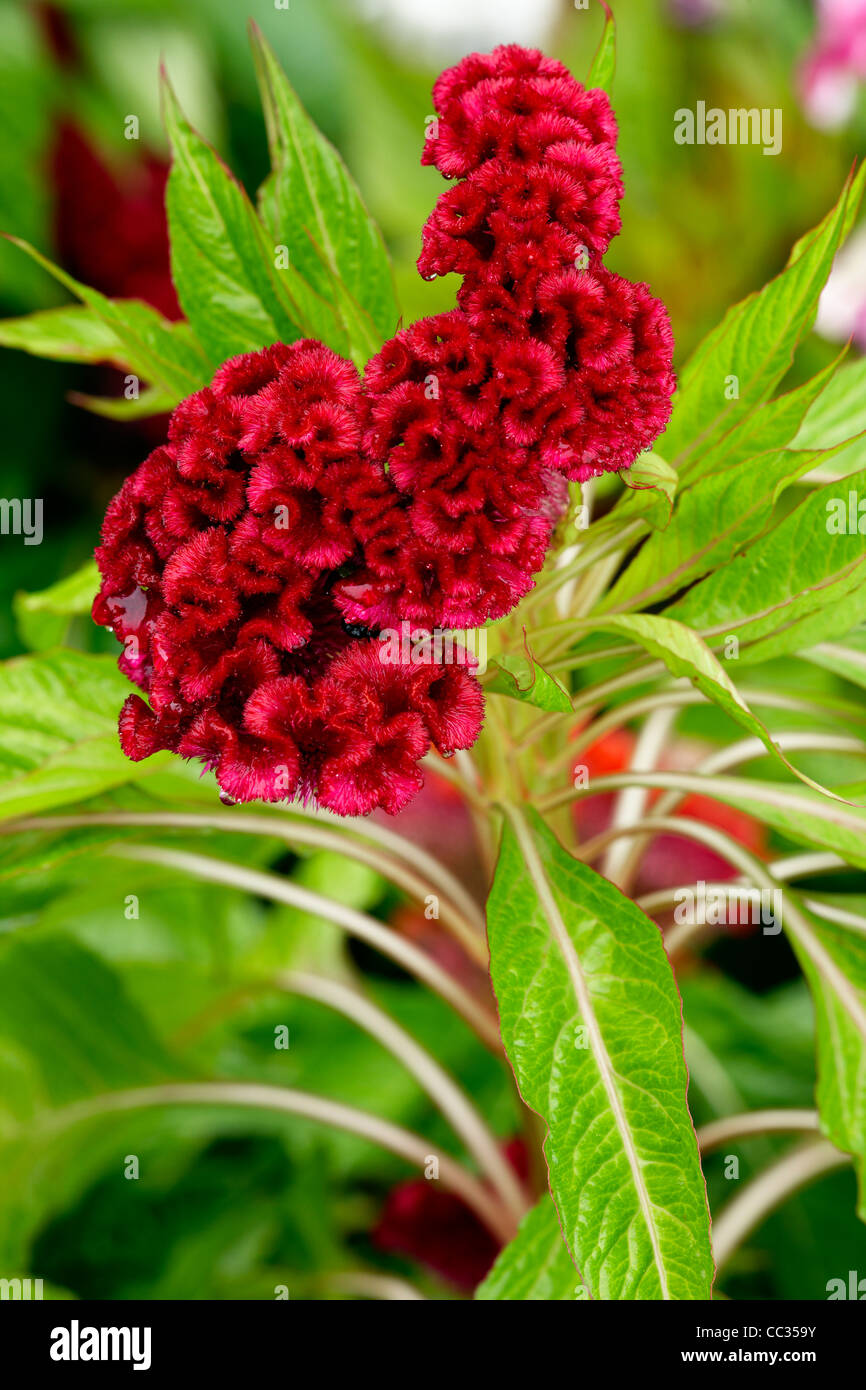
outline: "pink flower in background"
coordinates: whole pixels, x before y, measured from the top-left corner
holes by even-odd
[[[820,298],[815,328],[822,337],[834,342],[846,342],[852,339],[861,352],[866,352],[866,226],[861,226],[851,237],[837,256],[829,278]]]
[[[844,125],[853,113],[857,98],[857,87],[866,77],[866,0],[817,0],[818,29],[814,42],[801,67],[800,86],[804,106],[812,123],[822,129],[834,129]]]
[[[668,0],[668,11],[672,20],[683,27],[698,28],[712,23],[722,17],[725,11],[726,0]]]

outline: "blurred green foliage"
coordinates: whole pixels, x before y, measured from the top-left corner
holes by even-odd
[[[369,1109],[448,1144],[447,1130],[404,1070],[381,1048],[335,1014],[266,986],[276,967],[321,965],[352,976],[359,967],[332,928],[299,912],[143,865],[102,858],[94,875],[86,830],[57,857],[25,840],[2,843],[0,931],[27,928],[0,970],[0,1126],[47,1123],[60,1107],[111,1084],[220,1075],[304,1087]],[[313,118],[344,155],[391,251],[404,321],[451,306],[454,283],[422,281],[415,268],[422,224],[443,185],[438,173],[419,164],[437,57],[403,50],[348,1],[295,0],[285,12],[264,1],[72,0],[60,6],[81,53],[74,73],[53,60],[33,5],[0,2],[0,228],[53,251],[50,143],[60,115],[73,114],[117,166],[139,152],[122,134],[127,113],[139,115],[142,145],[166,153],[158,105],[158,64],[163,57],[185,112],[253,192],[268,169],[265,136],[246,35],[248,12],[257,20]],[[277,1115],[214,1109],[153,1112],[85,1122],[31,1154],[24,1139],[0,1185],[0,1268],[22,1268],[79,1297],[272,1298],[275,1284],[288,1283],[293,1296],[329,1297],[328,1275],[358,1264],[406,1272],[433,1297],[449,1297],[446,1286],[372,1250],[368,1235],[389,1185],[406,1175],[403,1165],[360,1141]],[[811,129],[798,106],[793,73],[815,24],[809,0],[734,0],[718,23],[693,30],[674,24],[666,0],[615,0],[619,51],[613,92],[626,185],[622,232],[609,257],[612,269],[649,283],[670,307],[681,362],[728,306],[779,271],[793,241],[833,204],[866,130],[862,113],[833,137]],[[97,368],[45,363],[4,349],[0,377],[3,495],[45,497],[46,543],[30,549],[14,536],[0,541],[0,654],[65,639],[87,650],[110,651],[115,644],[76,609],[12,598],[17,591],[43,591],[77,569],[91,554],[105,502],[152,445],[146,433],[86,415],[64,399],[69,391],[99,391]],[[723,976],[712,962],[707,972],[683,982],[696,1121],[730,1109],[809,1102],[814,1084],[812,1021],[805,985],[776,978],[761,995]],[[738,1256],[724,1287],[732,1297],[822,1298],[827,1279],[866,1268],[866,1232],[854,1222],[851,1174],[841,1174],[787,1205]],[[362,960],[367,989],[457,1076],[503,1137],[518,1123],[510,1081],[438,1000]],[[282,870],[380,916],[391,908],[381,879],[318,854],[292,861],[275,841],[209,834],[210,845],[236,861]],[[768,159],[759,148],[677,146],[672,113],[701,99],[722,107],[780,107],[785,115],[783,153]],[[13,316],[64,301],[61,290],[34,264],[6,244],[0,246],[0,314]],[[547,49],[584,76],[601,29],[601,15],[563,2]],[[163,808],[170,794],[158,775],[106,795],[89,808]],[[798,378],[831,360],[835,349],[813,337],[800,354]],[[720,716],[705,706],[686,714],[682,729],[713,738]],[[724,1195],[725,1179],[718,1158],[707,1169],[711,1198]],[[125,1181],[120,1158],[130,1152],[141,1157],[141,1180]],[[290,1026],[291,1050],[274,1053],[273,1026]],[[776,1149],[756,1141],[745,1152],[757,1168]],[[122,903],[132,893],[144,904],[139,920],[125,920]],[[839,683],[815,669],[814,688],[832,692]],[[239,1004],[233,995],[252,980],[258,988]],[[786,684],[777,667],[760,682]]]

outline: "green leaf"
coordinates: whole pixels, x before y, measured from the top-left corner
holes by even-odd
[[[866,164],[846,182],[839,200],[820,225],[798,242],[785,269],[762,289],[730,309],[723,320],[700,345],[681,373],[672,421],[659,445],[665,455],[681,468],[713,446],[745,416],[767,399],[790,365],[795,348],[814,323],[818,299],[840,244],[857,215],[866,176]],[[736,378],[736,396],[731,393]]]
[[[7,936],[0,944],[0,1187],[0,1258],[5,1266],[28,1258],[30,1236],[45,1219],[75,1197],[107,1162],[119,1173],[126,1153],[142,1151],[131,1145],[126,1118],[115,1116],[77,1134],[65,1130],[54,1136],[51,1124],[65,1106],[113,1090],[179,1079],[184,1075],[126,991],[116,973],[91,952],[57,933],[29,939],[21,935]],[[139,1117],[132,1122],[141,1134],[148,1122]]]
[[[546,1194],[523,1219],[518,1234],[501,1252],[489,1273],[474,1294],[477,1301],[569,1301],[586,1299],[588,1295],[563,1240],[555,1207]]]
[[[40,1065],[45,1092],[53,1104],[62,1105],[81,1096],[127,1086],[153,1084],[182,1074],[134,1007],[114,972],[96,956],[61,934],[51,934],[32,939],[17,935],[7,937],[0,953],[0,1029],[4,1037],[26,1042],[27,1051]]]
[[[866,356],[839,367],[826,388],[807,413],[797,437],[797,447],[821,447],[842,442],[856,432],[866,429]]]
[[[0,320],[0,345],[19,350],[43,358],[93,363],[114,362],[123,359],[123,350],[117,335],[93,309],[83,304],[69,304],[61,307],[39,311],[23,317]]]
[[[846,503],[849,490],[866,496],[866,470],[814,492],[765,536],[761,544],[717,570],[666,611],[666,615],[708,634],[736,635],[740,643],[739,662],[749,664],[810,647],[820,641],[847,633],[866,617],[866,538],[856,531],[837,534],[828,530],[837,499]]]
[[[124,397],[98,397],[77,392],[69,392],[67,397],[70,403],[80,407],[98,416],[123,423],[148,418],[171,411],[176,403],[174,398],[156,388],[142,390],[138,396],[128,399]]]
[[[673,676],[687,678],[705,695],[751,734],[759,739],[779,763],[806,785],[831,798],[835,795],[792,765],[778,747],[764,724],[751,710],[713,653],[698,633],[666,615],[637,614],[605,616],[590,622],[590,626],[622,633],[641,645],[652,655],[661,659]]]
[[[503,1040],[523,1098],[549,1126],[545,1144],[552,1194],[571,1254],[591,1295],[608,1300],[709,1298],[713,1269],[709,1243],[707,1203],[694,1134],[686,1102],[687,1078],[683,1056],[680,1002],[658,927],[610,883],[566,853],[535,813],[508,808],[501,850],[488,907],[492,981],[498,1002]]]
[[[117,733],[117,720],[120,704],[133,690],[111,657],[88,655],[68,649],[10,660],[0,666],[0,819],[21,816],[84,799],[121,783],[136,780],[164,768],[171,755],[159,754],[143,763],[131,763],[120,750]]]
[[[492,678],[484,680],[486,692],[504,695],[548,711],[572,712],[572,701],[570,695],[557,678],[548,672],[530,656],[518,654],[500,654],[490,661],[488,669],[493,672]]]
[[[274,242],[288,247],[291,260],[309,284],[334,305],[349,334],[359,367],[397,330],[399,316],[390,264],[382,238],[341,158],[309,118],[257,25],[251,24],[251,40],[267,126],[272,172],[259,193],[260,214]]]
[[[599,0],[605,12],[604,29],[585,85],[589,88],[600,88],[610,93],[615,73],[616,55],[616,32],[614,16],[605,0]]]
[[[800,427],[811,409],[832,386],[839,374],[838,365],[846,350],[812,378],[789,392],[766,402],[740,419],[713,447],[702,449],[680,468],[681,487],[708,474],[731,468],[770,451],[780,450],[795,440],[791,446],[798,449],[813,447],[823,449],[848,437],[806,440]],[[863,425],[853,425],[850,434],[856,429],[866,429],[865,421]]]
[[[866,429],[866,357],[841,367],[807,413],[794,442],[796,448],[822,447],[852,441],[836,458],[835,471],[844,474],[866,467],[866,440],[854,437]]]
[[[163,113],[173,157],[166,193],[171,245],[172,273],[181,305],[213,368],[235,354],[258,350],[279,340],[291,342],[312,328],[305,313],[311,304],[301,307],[291,301],[292,290],[306,291],[292,271],[277,270],[275,252],[244,190],[214,151],[186,122],[168,80],[163,76]]]
[[[860,1217],[866,1221],[866,937],[857,931],[826,922],[804,912],[811,939],[807,942],[796,932],[789,935],[812,993],[816,1012],[818,1082],[816,1096],[823,1131],[836,1147],[858,1158]]]
[[[150,306],[138,300],[112,300],[77,281],[26,242],[10,236],[9,241],[21,249],[93,311],[107,329],[116,336],[125,363],[151,385],[159,387],[175,403],[205,385],[210,375],[205,357],[186,324],[169,322]]]
[[[859,629],[850,633],[839,643],[822,643],[799,653],[801,657],[832,672],[848,681],[861,687],[866,687],[866,631]]]
[[[601,604],[599,609],[642,608],[658,604],[661,600],[730,561],[744,546],[762,535],[770,523],[777,500],[785,488],[827,456],[827,452],[782,450],[754,458],[737,466],[703,476],[680,495],[670,525],[650,537]]]
[[[63,640],[72,617],[89,613],[100,582],[96,563],[91,560],[76,571],[43,590],[30,593],[18,592],[13,599],[13,610],[22,641],[32,650],[42,650],[56,645]]]
[[[679,476],[661,456],[652,450],[639,456],[632,468],[622,473],[621,478],[629,490],[614,510],[623,521],[631,520],[634,515],[645,517],[652,527],[659,530],[664,530],[671,518]]]

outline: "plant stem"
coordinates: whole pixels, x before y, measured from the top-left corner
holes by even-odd
[[[403,1279],[395,1276],[363,1271],[348,1271],[320,1276],[316,1283],[326,1291],[356,1295],[360,1298],[389,1301],[427,1301],[425,1296],[410,1283]]]
[[[546,764],[545,772],[549,776],[570,765],[579,753],[613,729],[621,727],[634,719],[655,709],[667,707],[677,708],[708,703],[708,698],[701,692],[690,687],[683,689],[670,688],[623,703],[586,725],[577,738],[568,741],[568,746]],[[747,689],[743,688],[741,694],[750,707],[763,706],[821,717],[830,718],[832,713],[808,702],[787,696],[775,691]]]
[[[677,712],[667,706],[653,711],[647,718],[635,745],[630,771],[651,771],[659,762]],[[639,859],[638,849],[646,844],[646,840],[642,838],[631,843],[624,839],[613,842],[607,850],[601,872],[627,894]],[[611,822],[613,828],[638,823],[644,815],[649,795],[648,788],[632,786],[621,790],[615,801]]]
[[[833,734],[817,734],[806,731],[786,731],[773,735],[773,743],[782,751],[820,751],[841,752],[866,755],[866,745],[861,740]],[[694,769],[694,774],[710,777],[738,766],[753,759],[770,756],[765,744],[759,738],[747,738],[715,751]],[[649,841],[645,837],[635,840],[625,854],[622,866],[622,879],[625,886],[633,879]],[[660,797],[654,808],[654,815],[671,814],[686,793],[673,789]],[[624,797],[630,793],[623,791],[619,796]],[[634,762],[633,770],[640,770]],[[649,793],[643,788],[644,797]]]
[[[713,1223],[712,1239],[717,1271],[721,1270],[742,1242],[778,1207],[794,1194],[821,1176],[850,1163],[850,1157],[842,1153],[826,1140],[808,1143],[787,1154],[760,1174],[730,1201]]]
[[[317,1001],[349,1018],[378,1041],[411,1073],[434,1102],[497,1191],[505,1207],[519,1221],[528,1209],[528,1201],[514,1171],[480,1114],[444,1069],[414,1038],[360,992],[338,981],[306,972],[289,971],[278,974],[272,982],[279,988]]]
[[[433,855],[419,845],[376,821],[356,818],[350,820],[322,809],[313,810],[296,805],[280,806],[280,814],[293,819],[328,825],[345,835],[356,835],[380,845],[413,866],[434,885],[439,883],[467,920],[477,922],[480,935],[485,933],[485,922],[482,910],[460,881]]]
[[[707,1153],[728,1143],[755,1136],[762,1136],[769,1133],[798,1132],[819,1132],[819,1118],[817,1110],[792,1108],[788,1109],[769,1109],[730,1116],[713,1121],[702,1127],[697,1134],[698,1142],[702,1153]]]
[[[213,829],[278,838],[291,845],[305,845],[341,854],[373,868],[385,878],[421,902],[432,892],[439,898],[440,917],[470,957],[484,969],[487,964],[487,954],[483,936],[484,922],[476,907],[471,922],[443,892],[440,885],[423,878],[414,871],[368,845],[322,827],[299,824],[289,829],[282,818],[228,811],[220,813],[127,813],[121,812],[36,818],[11,823],[0,828],[0,834],[53,830],[94,826],[181,829]]]
[[[491,1051],[501,1056],[501,1044],[496,1017],[429,956],[403,937],[368,915],[303,887],[283,880],[275,875],[211,857],[150,846],[124,844],[110,847],[105,852],[114,857],[156,864],[292,906],[329,921],[388,956],[436,992],[461,1014]]]
[[[217,1082],[169,1084],[115,1092],[78,1102],[58,1112],[45,1124],[52,1126],[74,1124],[106,1113],[172,1104],[194,1104],[249,1107],[277,1111],[317,1121],[370,1140],[424,1171],[430,1158],[436,1158],[442,1185],[461,1196],[498,1240],[509,1241],[516,1232],[516,1221],[492,1195],[481,1181],[450,1156],[436,1153],[424,1138],[389,1121],[333,1100],[306,1092],[263,1084],[216,1081]]]

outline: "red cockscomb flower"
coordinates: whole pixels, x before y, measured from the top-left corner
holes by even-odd
[[[354,622],[386,624],[402,619],[454,627],[474,627],[509,612],[532,586],[532,574],[541,567],[556,519],[566,503],[565,486],[552,469],[540,465],[538,450],[545,428],[545,408],[551,411],[563,377],[555,355],[544,346],[523,338],[504,346],[482,325],[456,310],[417,323],[389,342],[366,368],[363,449],[388,479],[396,504],[383,517],[378,507],[357,520],[366,562],[364,572],[338,586],[341,605]]]
[[[471,672],[457,665],[390,664],[375,636],[345,623],[334,582],[359,564],[370,507],[388,508],[387,480],[360,453],[360,386],[354,366],[317,342],[304,341],[234,358],[219,370],[211,386],[181,403],[171,417],[168,440],[144,461],[109,505],[97,558],[103,580],[93,614],[125,644],[120,666],[150,699],[130,696],[120,715],[121,745],[136,761],[162,748],[203,760],[231,799],[271,801],[309,795],[340,814],[365,814],[378,806],[395,813],[423,784],[418,761],[432,746],[444,753],[474,743],[482,721],[482,690]]]
[[[601,258],[620,229],[618,205],[624,189],[615,149],[616,123],[604,92],[584,89],[562,66],[533,51],[505,45],[487,56],[472,55],[440,77],[433,90],[438,116],[422,160],[461,180],[439,199],[425,227],[419,268],[426,277],[457,271],[464,279],[457,298],[473,334],[511,344],[522,335],[554,357],[559,377],[553,403],[545,399],[541,413],[531,398],[524,405],[534,426],[543,417],[544,439],[537,458],[578,482],[604,471],[624,469],[663,432],[671,413],[673,339],[665,307],[641,284],[633,284],[604,269]]]
[[[396,486],[403,509],[391,512],[365,548],[366,570],[342,589],[342,602],[357,622],[409,620],[471,626],[505,615],[531,588],[565,500],[564,479],[583,481],[602,472],[625,469],[663,432],[670,414],[673,340],[665,308],[642,284],[634,285],[604,268],[600,258],[620,226],[621,171],[615,152],[616,125],[605,93],[585,90],[565,68],[535,52],[508,45],[487,56],[472,55],[440,77],[433,90],[438,117],[422,159],[461,181],[440,197],[425,227],[419,269],[427,277],[454,271],[463,277],[456,310],[418,322],[389,341],[365,371],[366,425],[362,447]]]
[[[439,121],[423,157],[462,182],[441,197],[425,230],[420,269],[430,275],[456,269],[463,277],[457,308],[402,330],[368,363],[362,386],[352,365],[310,340],[234,359],[173,414],[168,441],[145,461],[110,505],[98,557],[104,582],[93,613],[126,644],[121,666],[150,698],[129,700],[121,717],[121,743],[132,758],[166,747],[212,766],[225,793],[242,800],[311,795],[340,813],[400,809],[422,783],[417,761],[432,746],[444,751],[472,744],[483,717],[480,687],[468,671],[429,664],[386,669],[375,634],[396,623],[472,628],[505,615],[530,590],[567,499],[566,482],[629,466],[664,428],[670,411],[672,338],[664,307],[645,289],[607,271],[600,258],[619,228],[620,169],[615,153],[616,125],[605,93],[585,90],[561,65],[520,47],[468,58],[440,77],[433,92]]]

